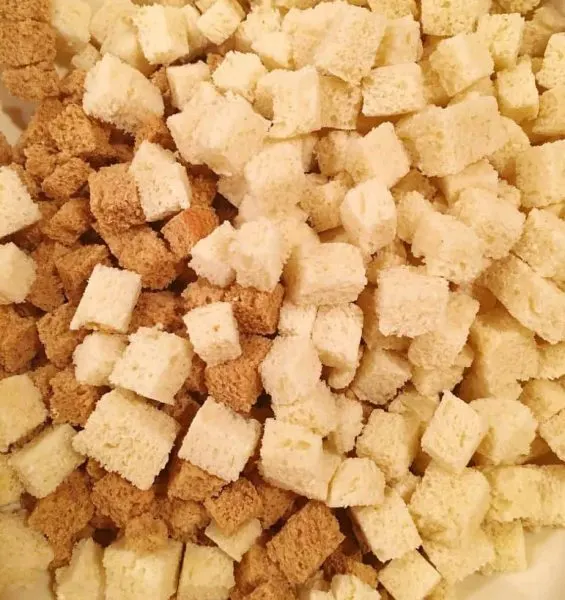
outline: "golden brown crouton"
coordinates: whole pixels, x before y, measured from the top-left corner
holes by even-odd
[[[65,303],[52,312],[45,315],[37,322],[37,330],[41,341],[44,346],[46,355],[50,361],[60,368],[65,367],[71,360],[74,350],[79,343],[81,343],[88,332],[84,331],[72,331],[69,329],[72,318],[77,307],[69,303]]]
[[[48,0],[2,0],[0,7],[0,18],[17,21],[24,21],[28,19],[45,22],[49,22],[50,18],[51,2]]]
[[[0,166],[4,166],[9,165],[12,161],[12,147],[8,142],[4,134],[0,131]]]
[[[54,30],[50,25],[28,19],[23,21],[9,21],[5,19],[0,19],[0,64],[9,67],[19,67],[44,62],[53,63],[56,55],[56,38]]]
[[[170,102],[171,93],[166,72],[166,67],[162,66],[158,70],[151,74],[150,79],[153,84],[158,88],[165,102],[168,103]]]
[[[166,125],[165,121],[157,116],[153,115],[142,124],[135,132],[135,146],[134,148],[136,151],[143,141],[146,141],[157,144],[166,149],[173,151],[176,149],[173,139],[169,130]]]
[[[224,488],[217,498],[207,498],[204,504],[206,509],[211,517],[222,531],[227,535],[231,535],[242,525],[249,520],[260,516],[262,512],[262,500],[252,483],[247,478],[240,478],[235,482]]]
[[[29,122],[27,128],[20,137],[14,148],[15,155],[23,154],[23,150],[29,145],[39,143],[44,144],[56,149],[55,143],[51,137],[48,127],[51,122],[64,108],[60,100],[53,98],[48,98],[41,102]]]
[[[284,582],[273,582],[269,581],[262,584],[254,590],[249,595],[245,596],[245,600],[295,600],[296,596],[289,586]]]
[[[80,383],[75,379],[74,370],[74,366],[70,366],[55,375],[50,382],[52,389],[52,395],[50,399],[50,411],[54,423],[69,423],[72,425],[77,425],[84,426],[91,413],[94,409],[96,404],[102,395],[100,388]]]
[[[13,373],[19,371],[28,365],[40,349],[41,345],[39,339],[35,321],[32,317],[20,317],[12,306],[0,306],[0,366],[8,372]]]
[[[63,304],[65,300],[62,283],[55,271],[55,259],[63,255],[68,251],[66,247],[60,244],[47,241],[39,244],[36,249],[32,252],[32,256],[36,263],[36,278],[32,285],[27,300],[39,309],[49,312],[54,310]]]
[[[56,200],[64,200],[78,193],[87,182],[92,170],[88,163],[78,158],[71,158],[70,160],[56,167],[52,173],[43,181],[42,189],[47,196]],[[88,208],[88,201],[84,200],[81,206],[80,214],[90,215]],[[76,214],[73,206],[73,212],[68,214]]]
[[[175,458],[172,462],[169,474],[168,491],[168,496],[173,497],[200,502],[218,493],[228,482],[210,474],[187,461],[181,459]]]
[[[270,540],[267,545],[267,550],[269,558],[276,563],[288,580],[293,584],[300,584],[305,582],[323,563],[344,539],[339,527],[339,523],[328,507],[319,502],[310,501],[298,512],[291,516],[279,533]]]
[[[212,284],[204,278],[199,278],[195,281],[190,283],[182,293],[182,297],[185,302],[184,310],[189,311],[195,308],[206,305],[210,303],[223,301],[225,290]]]
[[[59,93],[59,77],[53,65],[49,63],[39,63],[39,64],[7,69],[2,72],[2,81],[9,92],[14,96],[24,100],[33,101],[42,100],[49,97],[56,97]]]
[[[108,472],[101,466],[99,462],[92,458],[89,458],[86,463],[86,471],[89,476],[93,481],[97,481],[103,478]]]
[[[341,549],[337,549],[325,562],[323,566],[324,573],[327,579],[331,580],[335,574],[349,574],[357,577],[372,588],[376,588],[378,580],[378,576],[377,572],[372,566],[362,563],[361,560],[354,556],[350,556],[344,553]]]
[[[92,216],[89,210],[88,201],[83,198],[73,198],[64,203],[57,213],[54,215],[44,227],[44,233],[50,238],[65,245],[70,246],[77,242],[81,235],[90,229],[92,221]]]
[[[182,325],[182,321],[180,317],[177,313],[177,309],[179,305],[179,298],[173,293],[168,291],[152,292],[145,292],[141,293],[133,312],[129,330],[130,333],[136,332],[139,327],[153,327],[159,324],[167,331],[175,331]]]
[[[232,303],[234,314],[238,322],[240,333],[263,335],[270,335],[276,332],[279,318],[280,310],[285,289],[279,283],[272,292],[264,292],[251,288],[245,288],[237,284],[232,284],[225,292],[224,301]]]
[[[205,380],[205,375],[206,363],[199,357],[195,354],[192,359],[191,371],[184,385],[187,391],[202,394],[207,394],[207,388]]]
[[[281,572],[273,561],[268,557],[266,549],[259,544],[254,544],[235,567],[235,577],[238,588],[247,595],[254,589],[264,583],[270,581],[282,581],[284,578]]]
[[[58,372],[57,367],[51,363],[47,363],[41,366],[40,366],[29,372],[29,375],[35,385],[40,391],[45,404],[49,405],[49,400],[52,393],[51,380]]]
[[[152,552],[158,550],[166,545],[168,537],[168,530],[165,521],[148,512],[133,518],[126,523],[124,532],[125,544],[127,548],[140,552]]]
[[[179,258],[187,258],[195,244],[202,239],[206,237],[219,225],[219,221],[213,209],[209,208],[196,206],[185,210],[174,216],[161,230],[165,239],[169,244],[172,251]]]
[[[175,419],[181,426],[179,433],[179,435],[184,435],[199,409],[200,409],[201,405],[193,399],[187,389],[184,386],[175,396],[175,403],[171,405],[163,405],[162,410],[164,412]]]
[[[250,477],[262,501],[263,510],[260,519],[262,525],[265,530],[276,524],[281,519],[290,513],[296,499],[297,495],[293,492],[276,487],[264,481],[257,473],[253,473]]]
[[[210,519],[202,505],[193,501],[174,498],[169,500],[163,517],[167,523],[171,537],[183,542],[196,542],[199,532],[209,524]]]
[[[74,69],[67,74],[60,82],[60,97],[65,105],[82,105],[84,93],[84,85],[86,77],[86,72],[79,69]]]
[[[188,176],[191,186],[192,193],[191,202],[191,206],[210,207],[212,204],[217,193],[217,177],[210,171],[201,170],[189,172]]]
[[[35,143],[27,146],[24,150],[24,154],[26,159],[25,164],[26,171],[40,183],[54,171],[58,164],[58,154],[53,148],[48,145],[40,143]]]

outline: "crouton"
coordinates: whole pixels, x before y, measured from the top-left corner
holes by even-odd
[[[235,584],[234,573],[234,561],[217,547],[200,546],[192,543],[188,543],[185,550],[177,595],[178,600],[198,600],[204,597],[217,598],[227,598]]]
[[[37,205],[33,201],[22,180],[16,171],[8,167],[0,167],[0,207],[0,238],[7,236],[35,223],[41,219],[41,214]]]
[[[227,482],[209,473],[185,460],[173,459],[168,487],[168,495],[171,497],[177,497],[187,501],[203,502],[206,498],[217,495]]]
[[[430,592],[439,584],[441,577],[429,562],[417,551],[410,551],[401,558],[392,561],[380,572],[379,579],[384,588],[395,598],[401,598],[405,600],[415,600],[427,597]]]
[[[501,114],[512,119],[518,123],[536,118],[539,110],[539,98],[534,76],[531,66],[531,62],[527,59],[522,59],[516,66],[498,73],[496,83],[497,94],[500,107]]]
[[[0,306],[0,329],[2,335],[0,338],[0,365],[9,373],[13,373],[25,368],[38,352],[41,346],[35,321],[33,317],[20,317],[12,307],[7,307],[3,310]]]
[[[44,346],[46,354],[49,360],[59,367],[65,367],[71,360],[73,352],[76,346],[84,339],[86,332],[80,331],[70,331],[70,327],[75,309],[73,305],[67,303],[62,305],[52,312],[44,315],[37,323],[37,330],[39,338]]]
[[[94,409],[95,405],[102,395],[101,391],[92,386],[79,383],[75,378],[72,366],[67,368],[57,373],[50,381],[50,385],[52,389],[52,394],[49,400],[50,412],[54,423],[69,423],[72,425],[77,425],[84,426],[89,416]]]
[[[49,24],[29,19],[17,21],[2,19],[2,35],[0,39],[0,62],[3,66],[15,68],[44,62],[49,64],[54,62],[56,51],[56,37],[55,32]]]

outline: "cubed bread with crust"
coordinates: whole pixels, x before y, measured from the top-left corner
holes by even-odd
[[[78,382],[89,385],[96,386],[109,385],[109,377],[117,360],[121,357],[127,345],[125,336],[100,332],[93,332],[84,338],[81,344],[76,347],[73,353],[73,362],[75,366],[75,377]]]
[[[494,62],[495,70],[498,71],[512,67],[516,64],[523,36],[525,19],[519,13],[511,13],[507,14],[486,14],[481,16],[478,21],[476,32],[481,41],[486,44],[490,52]]]
[[[231,590],[235,585],[233,560],[217,547],[201,546],[190,542],[186,544],[177,594],[178,600],[227,600]]]
[[[211,540],[225,553],[236,562],[240,562],[245,554],[257,540],[262,531],[262,527],[258,518],[252,518],[242,525],[234,532],[228,535],[221,530],[213,520],[203,533]]]
[[[168,81],[171,92],[171,102],[174,107],[182,111],[192,97],[199,82],[209,81],[211,77],[210,67],[203,61],[175,66],[168,67],[166,71]]]
[[[4,166],[0,166],[0,238],[3,238],[35,223],[41,219],[41,214],[38,206],[33,200],[20,176],[14,169]]]
[[[235,272],[230,263],[230,246],[235,237],[235,231],[229,221],[226,221],[207,236],[196,243],[193,247],[191,253],[192,258],[189,265],[199,276],[205,278],[211,283],[223,288],[226,287],[235,280]]]
[[[346,458],[337,469],[331,481],[327,501],[329,507],[369,506],[381,504],[384,500],[385,478],[382,472],[370,458]]]
[[[441,581],[441,576],[427,560],[418,552],[414,550],[406,554],[401,558],[393,560],[379,573],[379,581],[388,592],[397,600],[422,600],[428,596]]]
[[[64,599],[84,596],[93,600],[98,600],[103,597],[105,585],[105,576],[102,562],[103,550],[93,539],[83,539],[75,545],[69,565],[55,570],[55,588],[57,597]]]

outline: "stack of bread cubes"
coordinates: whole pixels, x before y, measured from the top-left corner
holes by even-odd
[[[456,600],[458,584],[473,573],[488,575],[525,570],[527,530],[565,526],[565,7],[536,0],[139,0],[1,0],[0,5],[1,80],[13,95],[38,102],[27,128],[12,146],[0,135],[0,600]]]

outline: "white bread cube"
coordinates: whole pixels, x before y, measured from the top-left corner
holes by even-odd
[[[428,424],[431,420],[439,404],[439,397],[437,394],[426,396],[407,386],[388,406],[389,413],[397,413],[418,421],[420,431],[423,432]]]
[[[470,328],[479,309],[479,304],[476,300],[465,294],[458,292],[449,294],[446,311],[445,318],[434,330],[416,337],[411,343],[408,352],[408,357],[411,363],[419,367],[426,369],[438,368],[452,365],[465,345]]]
[[[278,228],[268,219],[263,218],[244,224],[235,232],[234,239],[230,245],[230,261],[236,273],[236,282],[243,287],[252,287],[263,292],[272,292],[280,279],[284,262],[282,238]]]
[[[517,13],[509,14],[486,14],[481,16],[478,21],[477,28],[477,36],[481,41],[487,45],[493,60],[496,71],[510,68],[516,65],[524,30],[524,17]]]
[[[367,423],[356,443],[356,452],[358,456],[371,458],[383,472],[388,481],[398,479],[406,474],[417,453],[419,437],[418,422],[409,415],[390,413],[380,409],[374,409],[371,414]]]
[[[312,304],[316,305],[354,302],[367,283],[362,255],[358,247],[345,243],[323,243],[291,258],[285,270],[285,276],[288,298],[297,304]]]
[[[549,280],[544,279],[517,257],[510,256],[496,263],[485,272],[484,279],[486,286],[515,318],[524,326],[529,329],[548,342],[555,343],[565,340],[565,293]],[[518,295],[514,290],[521,290]]]
[[[71,59],[71,65],[76,69],[88,71],[101,59],[101,55],[97,48],[91,44],[87,44],[79,53],[74,55]]]
[[[198,29],[198,21],[201,15],[200,10],[191,4],[184,4],[181,8],[184,20],[189,46],[189,55],[191,58],[199,56],[205,51],[209,44],[207,37]]]
[[[145,402],[137,398],[131,392],[115,390],[104,395],[98,402],[94,411],[89,417],[84,429],[76,435],[72,443],[76,450],[96,460],[108,471],[116,472],[142,490],[149,489],[153,483],[155,478],[166,464],[178,431],[179,427],[174,419]]]
[[[487,159],[483,159],[468,166],[460,172],[456,174],[443,177],[439,180],[439,187],[443,194],[448,204],[451,205],[457,201],[461,192],[468,188],[477,188],[490,191],[494,193],[498,192],[498,174],[493,166],[489,163]]]
[[[250,102],[254,101],[256,85],[260,78],[266,74],[267,70],[263,65],[259,57],[254,54],[230,51],[225,55],[224,59],[212,75],[212,79],[217,88],[222,92],[231,91],[240,95]]]
[[[154,143],[143,141],[137,150],[132,161],[129,171],[135,180],[139,195],[141,206],[147,221],[155,221],[160,220],[190,206],[192,193],[186,170],[181,164],[177,163],[173,153]]]
[[[292,48],[290,35],[286,32],[282,31],[274,31],[261,34],[252,42],[252,51],[259,57],[261,61],[269,70],[292,68]]]
[[[472,228],[484,244],[484,253],[487,258],[500,259],[507,255],[519,239],[521,234],[525,219],[524,215],[515,207],[508,202],[499,198],[497,194],[483,189],[471,187],[462,191],[456,203],[447,212]]]
[[[539,369],[538,376],[542,379],[554,380],[565,376],[565,343],[561,343],[553,345],[548,343],[538,343],[539,363]]]
[[[41,216],[38,206],[32,199],[27,189],[17,173],[12,169],[8,167],[0,167],[0,239],[8,235],[35,223],[40,220]]]
[[[196,23],[198,29],[208,40],[217,45],[221,44],[229,38],[236,30],[239,24],[243,19],[245,15],[244,11],[236,0],[215,0],[203,13]]]
[[[449,295],[448,282],[443,278],[424,274],[408,267],[400,266],[381,270],[378,277],[378,286],[376,298],[380,332],[386,336],[391,335],[414,337],[434,330],[444,321]]]
[[[235,585],[233,562],[228,556],[217,547],[201,546],[188,542],[185,547],[184,556],[177,595],[177,600],[227,600],[231,590]]]
[[[480,528],[470,542],[454,547],[448,546],[429,540],[423,540],[423,548],[431,562],[448,583],[456,583],[479,570],[495,558],[495,549],[490,539]]]
[[[191,260],[189,265],[200,277],[204,277],[211,283],[220,287],[226,287],[235,280],[235,272],[230,263],[230,246],[235,237],[235,231],[229,221],[226,221],[210,234],[196,243],[191,252]]]
[[[530,409],[519,401],[502,398],[483,398],[468,403],[487,424],[488,430],[476,452],[486,458],[490,464],[513,463],[521,456],[529,453],[531,444],[534,440],[538,424]]]
[[[377,405],[384,405],[395,396],[397,391],[411,378],[411,372],[410,363],[397,353],[377,347],[365,351],[350,388],[360,400],[367,401]]]
[[[541,95],[539,101],[539,112],[532,128],[532,133],[538,135],[545,137],[553,137],[565,135],[565,111],[563,108],[563,103],[565,96],[565,84],[548,90]]]
[[[123,539],[112,544],[105,549],[103,559],[106,585],[105,596],[108,600],[132,600],[145,596],[158,600],[168,600],[176,590],[183,548],[183,544],[177,540],[168,539],[163,547],[153,551],[143,553],[127,548]]]
[[[481,569],[481,573],[485,575],[491,575],[495,573],[500,573],[525,571],[528,565],[527,560],[524,530],[523,524],[519,522],[505,523],[488,522],[483,525],[484,531],[491,541],[495,550],[495,558]]]
[[[410,171],[410,160],[405,148],[398,136],[392,123],[385,122],[373,129],[363,137],[352,137],[348,146],[346,160],[346,169],[357,183],[373,178],[377,179],[388,188],[392,187]]]
[[[6,452],[11,444],[32,432],[35,428],[44,422],[47,417],[47,411],[43,402],[41,393],[27,374],[6,377],[0,381],[0,452]],[[14,398],[18,398],[15,404]]]
[[[58,600],[65,600],[73,598],[83,598],[87,600],[100,600],[104,597],[105,579],[104,570],[102,562],[104,550],[92,538],[79,540],[74,547],[69,565],[59,568],[55,572],[55,588]]]
[[[436,36],[453,36],[460,33],[473,31],[479,17],[489,12],[490,4],[481,0],[472,0],[470,3],[463,0],[449,0],[446,4],[436,0],[422,0],[421,13],[422,31],[424,34]]]
[[[461,102],[444,108],[432,106],[426,108],[415,115],[404,119],[397,126],[396,130],[412,157],[412,163],[428,176],[444,176],[457,173],[469,165],[498,150],[505,142],[507,137],[495,97],[473,96]]]
[[[380,505],[384,500],[385,478],[382,472],[370,458],[346,458],[337,469],[330,484],[327,502],[328,506],[333,507],[365,506]]]
[[[351,508],[352,517],[360,529],[373,554],[382,562],[400,558],[421,545],[422,541],[406,505],[400,496],[393,490],[389,488],[385,492],[385,498],[383,503],[377,506]]]
[[[520,240],[513,248],[513,252],[523,260],[538,273],[544,277],[552,278],[558,281],[565,281],[565,223],[558,217],[546,211],[532,209],[528,214]]]
[[[531,410],[536,420],[542,424],[557,414],[565,408],[565,390],[559,383],[540,379],[532,379],[525,384],[520,400],[524,404]]]
[[[335,430],[339,421],[337,404],[334,396],[324,381],[319,381],[316,386],[309,394],[299,397],[296,401],[291,404],[282,405],[273,403],[272,406],[276,419],[305,427],[317,434],[325,437]]]
[[[315,52],[314,59],[314,64],[320,71],[337,77],[351,84],[359,84],[362,78],[368,75],[373,65],[378,48],[385,32],[386,19],[363,8],[345,4],[341,7],[338,14],[325,33],[324,37]]]
[[[419,223],[424,215],[434,211],[433,204],[418,191],[411,191],[401,195],[397,202],[396,206],[397,218],[397,235],[400,240],[407,243],[412,243],[413,237]]]
[[[64,49],[71,53],[75,53],[81,50],[87,45],[90,40],[90,24],[92,13],[91,5],[87,1],[81,0],[52,0],[51,6],[50,23],[57,35],[59,41]]]
[[[542,66],[536,75],[537,82],[541,87],[549,89],[561,85],[565,84],[565,78],[563,74],[563,69],[565,65],[565,61],[563,53],[565,49],[565,34],[560,32],[552,34],[545,49]]]
[[[518,123],[536,118],[539,110],[539,96],[536,86],[535,77],[532,71],[531,62],[529,59],[522,59],[515,67],[502,71],[497,74],[496,85],[497,95],[501,114],[512,119]]]
[[[341,222],[340,207],[349,188],[348,176],[344,174],[339,175],[332,180],[327,180],[324,175],[312,174],[307,175],[308,190],[303,196],[300,201],[300,207],[308,214],[308,218],[314,230],[319,233],[334,229],[340,226]]]
[[[39,499],[52,493],[68,475],[84,462],[85,457],[74,450],[72,444],[76,434],[75,430],[68,424],[60,424],[48,428],[35,437],[22,448],[12,453],[10,463],[27,492]]]
[[[361,91],[359,87],[348,83],[336,77],[328,75],[322,75],[319,80],[320,88],[321,116],[321,128],[328,128],[350,130],[355,130],[357,121],[361,107]]]
[[[98,45],[102,45],[112,25],[121,18],[130,18],[134,16],[138,9],[131,0],[103,0],[95,2],[93,7],[98,7],[97,10],[93,10],[93,14],[90,23],[90,30],[92,38]]]
[[[207,305],[195,308],[188,312],[183,319],[196,354],[210,366],[216,365],[235,359],[241,355],[241,347],[239,341],[239,333],[232,306],[229,302],[215,302]]]
[[[357,355],[357,359],[354,365],[347,367],[329,367],[327,370],[327,382],[330,387],[335,390],[342,390],[349,387],[348,386],[352,383],[363,354],[363,347],[360,345]]]
[[[146,76],[150,75],[154,68],[147,60],[140,45],[138,35],[138,31],[131,18],[127,16],[119,18],[110,26],[100,50],[101,55],[110,54],[115,56],[139,71]],[[93,67],[96,62],[87,70]]]
[[[502,117],[502,123],[507,135],[507,141],[496,151],[487,157],[488,160],[498,172],[499,176],[504,178],[511,182],[515,182],[517,157],[525,150],[530,147],[530,142],[528,136],[516,122],[506,117]],[[518,197],[518,207],[521,199],[522,198]],[[499,185],[503,180],[499,180]]]
[[[297,305],[285,299],[281,306],[278,327],[278,335],[311,337],[312,332],[317,312],[316,306],[302,305]]]
[[[420,36],[420,23],[414,19],[411,13],[397,18],[391,18],[387,21],[385,33],[378,50],[377,59],[377,66],[383,66],[404,64],[418,62],[422,55],[422,42]],[[379,12],[377,11],[372,8],[373,12]]]
[[[484,475],[475,469],[465,469],[459,474],[453,474],[444,470],[433,461],[426,470],[423,477],[411,497],[409,507],[419,532],[426,539],[449,545],[457,545],[473,539],[489,508],[490,502],[490,486]]]
[[[547,443],[554,453],[558,456],[560,460],[564,460],[565,454],[565,410],[562,411],[551,417],[546,421],[540,425],[539,430],[540,435]]]
[[[127,340],[124,336],[99,332],[93,332],[84,338],[83,342],[76,347],[73,354],[73,362],[75,366],[75,378],[80,383],[95,386],[108,386],[110,376],[115,364],[122,355],[127,345]]]
[[[348,600],[353,597],[356,600],[380,600],[381,596],[379,592],[375,589],[354,575],[348,574],[337,574],[333,576],[331,583],[331,598],[335,598],[335,600]],[[315,596],[312,600],[316,600]]]
[[[363,323],[363,314],[360,308],[354,304],[344,304],[339,306],[319,307],[312,333],[312,339],[323,365],[344,368],[356,366]]]
[[[474,280],[483,269],[485,264],[483,256],[484,244],[473,229],[452,216],[434,212],[423,216],[417,227],[413,238],[412,253],[417,257],[423,257],[427,273],[432,276],[443,277],[455,283],[462,283]]]
[[[415,63],[400,64],[380,67],[372,70],[362,81],[363,104],[362,113],[367,116],[382,117],[405,114],[418,111],[427,104],[424,94],[424,84],[420,66]]]
[[[189,46],[186,29],[182,13],[178,8],[154,4],[139,9],[133,19],[138,31],[139,42],[146,58],[152,65],[169,64],[189,54]]]
[[[346,170],[347,158],[349,150],[350,140],[361,137],[357,132],[335,131],[329,131],[325,135],[320,137],[316,143],[315,150],[316,159],[321,173],[326,176],[330,177],[335,176]]]
[[[341,223],[351,241],[361,249],[363,253],[369,255],[389,244],[394,240],[396,233],[396,208],[393,197],[385,185],[376,178],[365,181],[349,190],[346,194],[340,208]]]
[[[417,486],[421,480],[421,477],[416,475],[409,471],[408,473],[399,479],[391,483],[391,487],[397,492],[406,503],[409,503],[412,496]]]
[[[555,141],[526,149],[516,157],[516,185],[522,193],[522,205],[527,208],[542,207],[561,202],[565,199],[563,165],[565,165],[565,140]]]
[[[8,243],[0,245],[0,263],[2,267],[0,274],[0,304],[23,303],[36,278],[36,268],[35,261],[16,246],[12,241]]]
[[[212,397],[208,397],[192,422],[179,450],[178,456],[207,471],[227,481],[233,481],[237,480],[241,472],[252,455],[259,440],[261,429],[259,422],[253,419],[245,419],[226,406],[215,401]]]
[[[339,417],[337,425],[334,431],[330,433],[328,440],[334,449],[340,454],[347,454],[354,448],[356,439],[363,429],[363,407],[361,403],[342,394],[335,395],[337,409]]]
[[[7,513],[0,512],[0,566],[0,588],[8,594],[8,588],[13,585],[28,583],[40,577],[47,569],[54,557],[53,550],[43,535],[27,526],[25,513],[21,512]],[[15,595],[14,600],[20,596]]]
[[[431,564],[418,552],[414,550],[397,559],[391,561],[379,574],[379,581],[388,592],[397,600],[424,600],[441,581],[441,577]]]
[[[15,506],[19,506],[20,498],[24,490],[24,489],[16,473],[9,463],[10,454],[0,454],[0,512],[6,507]]]
[[[193,353],[190,343],[185,339],[173,334],[161,331],[157,328],[140,327],[137,331],[129,336],[129,344],[123,353],[116,361],[109,377],[110,384],[132,391],[147,398],[167,404],[175,404],[175,395],[180,389],[190,373]]]
[[[438,367],[431,369],[425,369],[414,366],[412,370],[412,382],[417,391],[424,396],[433,396],[440,393],[445,390],[453,389],[456,385],[462,381],[465,370],[472,365],[474,356],[472,350],[467,344],[458,355],[453,365],[446,367]]]
[[[164,113],[164,104],[159,89],[134,68],[110,54],[106,54],[87,74],[84,86],[83,109],[90,116],[113,125],[130,133],[134,133],[139,126],[156,116],[161,118]]]
[[[174,107],[183,110],[186,105],[191,99],[199,82],[211,81],[211,74],[209,66],[203,60],[198,62],[177,66],[168,67],[166,71],[168,81],[171,92],[171,102]]]
[[[294,336],[288,337],[280,336],[275,339],[267,355],[260,366],[260,373],[265,390],[272,398],[272,403],[284,405],[294,403],[297,398],[305,396],[313,391],[321,375],[322,367],[315,347],[309,337],[303,336]]]
[[[484,419],[468,405],[448,391],[445,391],[439,405],[422,438],[421,444],[424,451],[441,466],[452,473],[461,473],[468,463],[487,432],[487,425]]]
[[[475,34],[461,33],[453,37],[441,41],[429,57],[431,67],[435,70],[439,78],[440,83],[447,93],[452,97],[482,78],[490,76],[494,69],[494,64],[486,44]]]
[[[281,16],[280,11],[275,8],[268,5],[251,6],[251,8],[243,22],[239,24],[234,37],[236,50],[243,52],[250,52],[252,49],[252,43],[265,34],[280,31],[281,27]]]
[[[209,539],[216,543],[218,547],[236,562],[240,562],[244,555],[251,547],[256,542],[262,531],[262,527],[259,519],[255,518],[249,520],[239,527],[236,531],[229,535],[224,534],[213,520],[203,532]]]
[[[94,267],[85,290],[70,325],[70,330],[76,330],[81,328],[98,329],[126,333],[128,329],[133,311],[141,291],[141,276],[135,272],[108,267],[99,264]]]

